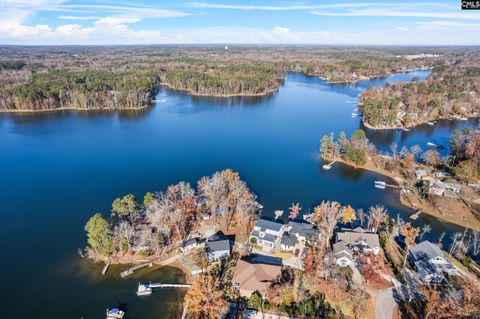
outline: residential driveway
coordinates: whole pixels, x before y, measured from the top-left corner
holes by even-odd
[[[378,292],[376,295],[375,312],[375,319],[393,319],[393,313],[394,307],[396,303],[393,294],[393,288],[388,288]]]

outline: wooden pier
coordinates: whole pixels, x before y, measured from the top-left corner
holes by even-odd
[[[421,210],[418,210],[416,213],[412,214],[409,218],[413,220],[416,220],[422,212]]]
[[[133,274],[135,271],[145,267],[150,266],[150,268],[153,264],[152,261],[147,261],[147,262],[134,266],[120,273],[122,279]]]
[[[108,269],[110,265],[110,261],[108,261],[105,265],[102,271],[102,275],[105,275],[108,270]]]

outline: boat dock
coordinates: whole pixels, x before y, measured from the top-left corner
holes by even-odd
[[[327,170],[331,169],[332,165],[337,161],[336,160],[332,161],[332,162],[328,164],[325,164],[321,167],[325,170]]]
[[[150,261],[147,261],[147,262],[134,266],[120,273],[121,278],[124,278],[133,274],[135,271],[145,267],[150,266],[150,267],[154,264]]]
[[[417,219],[422,212],[423,211],[419,210],[418,211],[410,216],[409,217],[410,219],[415,220]]]
[[[105,275],[108,270],[108,269],[110,265],[110,261],[108,261],[105,265],[102,271],[102,275]]]
[[[374,183],[374,187],[378,189],[385,189],[386,187],[395,188],[399,188],[399,186],[391,184],[387,184],[386,182],[382,181],[375,181]]]
[[[139,296],[147,296],[152,294],[154,288],[189,288],[193,285],[189,284],[173,284],[153,283],[149,283],[141,284],[139,283],[136,293]]]

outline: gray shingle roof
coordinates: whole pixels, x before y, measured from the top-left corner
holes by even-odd
[[[284,233],[282,237],[281,244],[285,245],[286,246],[296,246],[294,245],[298,242],[297,238],[286,233]]]
[[[222,240],[218,241],[210,241],[206,243],[206,250],[210,252],[221,251],[225,251],[230,250],[230,244],[229,240]]]
[[[431,242],[427,241],[423,241],[415,246],[409,248],[410,251],[415,260],[419,260],[423,259],[430,260],[436,257],[441,257],[445,259],[446,259],[444,254],[437,245],[431,243]]]
[[[309,223],[304,223],[294,222],[292,221],[288,224],[291,229],[290,228],[290,233],[294,234],[298,234],[300,236],[305,237],[314,236],[318,234],[318,230],[314,228],[314,225]]]
[[[350,244],[354,244],[360,241],[364,241],[367,245],[373,248],[376,247],[380,247],[378,234],[374,233],[367,232],[345,231],[343,232],[339,232],[337,233],[337,237],[338,241],[344,241],[347,245]]]
[[[256,222],[255,227],[259,227],[263,230],[268,229],[275,231],[280,231],[283,225],[279,223],[263,219],[261,219]]]

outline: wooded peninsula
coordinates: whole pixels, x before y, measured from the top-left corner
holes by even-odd
[[[278,89],[287,72],[298,72],[311,76],[318,76],[329,82],[356,82],[377,77],[383,77],[395,72],[403,72],[416,69],[448,68],[448,64],[472,53],[454,48],[394,48],[300,47],[233,47],[226,49],[222,47],[144,46],[78,47],[6,46],[0,48],[0,111],[33,111],[71,109],[83,110],[102,109],[136,109],[150,106],[157,88],[161,85],[174,89],[183,90],[193,95],[232,96],[265,95]]]

